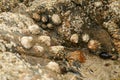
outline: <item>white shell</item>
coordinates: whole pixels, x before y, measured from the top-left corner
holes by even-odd
[[[44,43],[48,46],[52,45],[51,44],[51,40],[49,36],[39,36],[38,40]]]
[[[89,40],[89,35],[88,34],[84,34],[82,35],[82,39],[84,42],[88,42]]]
[[[34,46],[33,48],[38,52],[43,52],[44,50],[45,49],[41,46]]]
[[[96,40],[90,40],[88,44],[88,48],[94,51],[95,51],[101,48],[101,44]]]
[[[63,51],[64,49],[64,47],[62,46],[51,46],[50,48],[51,52],[56,53],[60,52],[58,51]]]
[[[31,36],[25,36],[21,38],[21,43],[24,48],[28,49],[32,47],[32,43],[33,39]]]
[[[40,33],[40,29],[38,25],[33,25],[28,27],[29,31],[33,34],[39,34]]]
[[[61,20],[58,14],[53,14],[52,16],[52,20],[54,24],[59,25],[61,22]]]
[[[79,38],[78,34],[73,34],[70,39],[71,42],[78,43]]]
[[[60,72],[60,68],[58,63],[52,61],[47,64],[47,68],[51,69],[51,70],[56,72]]]

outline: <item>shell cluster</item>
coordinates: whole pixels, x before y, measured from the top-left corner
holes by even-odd
[[[24,55],[33,56],[38,58],[40,59],[36,60],[36,65],[42,57],[42,59],[41,63],[44,63],[45,58],[49,61],[45,67],[52,71],[59,73],[69,72],[70,71],[78,74],[80,73],[77,73],[80,66],[78,63],[84,63],[88,60],[85,56],[88,50],[88,53],[94,53],[104,59],[112,59],[117,52],[120,53],[120,27],[119,29],[120,24],[119,23],[120,19],[117,18],[117,16],[111,14],[115,14],[119,15],[119,13],[115,10],[111,4],[115,6],[119,4],[115,3],[110,3],[110,6],[107,1],[90,1],[88,2],[84,0],[65,0],[62,2],[59,0],[59,3],[55,5],[50,4],[46,5],[47,1],[44,3],[40,3],[41,0],[35,0],[32,5],[29,5],[25,11],[26,15],[9,12],[6,12],[0,13],[0,51],[4,52],[5,51],[17,52],[23,56]],[[55,2],[58,0],[49,0]],[[45,79],[47,79],[46,75],[44,75]],[[48,6],[52,6],[50,8],[46,7]],[[120,9],[118,8],[117,8],[118,12]],[[34,59],[30,61],[30,62],[34,61]],[[85,49],[87,50],[85,51],[82,50]],[[75,64],[75,68],[73,67]]]

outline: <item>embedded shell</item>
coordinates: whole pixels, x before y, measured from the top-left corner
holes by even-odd
[[[31,36],[25,36],[21,38],[21,43],[24,48],[29,49],[34,45],[32,44],[33,38]]]
[[[29,31],[33,34],[39,34],[40,33],[40,29],[39,26],[34,24],[35,25],[32,25],[28,27]]]

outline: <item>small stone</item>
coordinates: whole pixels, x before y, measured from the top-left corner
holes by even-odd
[[[47,26],[49,29],[53,29],[53,25],[50,23],[48,23]]]
[[[48,46],[52,45],[51,44],[51,40],[49,36],[39,36],[38,40],[44,43]]]
[[[37,21],[40,21],[40,15],[36,13],[33,13],[32,16],[33,19]]]
[[[78,43],[79,38],[78,34],[73,34],[70,39],[70,41],[74,43]]]
[[[32,44],[33,38],[30,36],[25,36],[21,38],[21,43],[24,48],[29,49],[33,46]]]
[[[50,62],[47,64],[47,68],[48,68],[53,71],[60,73],[60,68],[58,63],[54,62],[50,61],[52,62]]]
[[[56,53],[60,52],[58,51],[63,51],[64,49],[64,47],[62,46],[51,46],[50,48],[51,52]]]
[[[88,42],[89,40],[89,35],[88,34],[84,34],[82,35],[82,39],[84,42]]]
[[[57,14],[53,14],[52,16],[52,20],[54,24],[59,25],[61,22],[60,16]]]
[[[49,22],[48,21],[48,16],[44,15],[43,14],[41,19],[43,23]]]
[[[29,31],[33,34],[39,34],[40,33],[40,29],[38,25],[33,25],[28,27]]]

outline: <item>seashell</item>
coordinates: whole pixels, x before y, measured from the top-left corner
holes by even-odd
[[[106,52],[102,52],[99,54],[100,58],[105,59],[109,59],[113,56],[111,55]]]
[[[64,49],[64,47],[62,46],[51,46],[50,49],[51,52],[55,53],[59,53],[59,51],[63,51]]]
[[[32,44],[33,38],[30,36],[25,36],[21,38],[21,43],[24,48],[29,49],[33,46]]]
[[[43,23],[49,22],[48,21],[48,16],[46,15],[42,15],[41,20]]]
[[[96,40],[90,40],[88,43],[88,48],[92,51],[94,52],[100,49],[101,48],[101,44]]]
[[[33,46],[33,48],[35,51],[36,52],[43,52],[44,50],[45,49],[41,46]]]
[[[89,40],[89,35],[88,34],[84,34],[82,35],[82,39],[84,42],[88,42]]]
[[[52,17],[52,22],[56,25],[58,25],[62,22],[59,15],[57,14],[53,14]]]
[[[44,43],[48,46],[52,45],[51,44],[51,40],[49,36],[40,36],[39,35],[38,40]]]
[[[40,15],[37,13],[33,13],[32,16],[33,19],[37,21],[40,21]]]
[[[53,71],[60,73],[60,68],[58,63],[52,61],[48,63],[46,67]]]
[[[28,27],[29,31],[33,34],[39,34],[40,33],[40,29],[38,25],[33,25]]]
[[[78,34],[73,34],[70,39],[70,41],[74,43],[78,43],[79,38]]]

